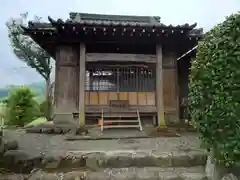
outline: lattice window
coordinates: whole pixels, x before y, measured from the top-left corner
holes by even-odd
[[[96,68],[92,69],[88,69],[86,73],[85,90],[90,91],[103,91],[124,92],[151,92],[155,91],[155,81],[156,77],[154,68],[140,67],[105,67],[107,68],[96,69]]]

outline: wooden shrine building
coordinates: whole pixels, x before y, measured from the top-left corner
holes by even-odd
[[[28,27],[23,27],[25,34],[30,36],[34,40],[54,58],[56,62],[55,89],[55,107],[54,112],[57,122],[64,119],[70,122],[75,121],[71,114],[79,112],[80,124],[82,127],[92,116],[96,119],[106,112],[110,112],[113,104],[119,103],[123,103],[125,108],[119,108],[117,116],[124,116],[129,113],[138,111],[140,118],[149,117],[156,117],[158,124],[165,118],[166,123],[179,122],[179,102],[182,92],[182,77],[180,72],[184,72],[184,66],[180,66],[177,58],[195,46],[202,34],[202,29],[195,29],[196,23],[192,25],[187,24],[174,26],[161,24],[160,17],[140,16],[130,16],[108,15],[77,13],[70,13],[69,19],[65,21],[60,19],[54,20],[49,17],[49,23],[37,23],[29,22]]]

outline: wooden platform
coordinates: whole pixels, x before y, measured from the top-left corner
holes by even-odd
[[[114,111],[116,112],[123,113],[127,113],[136,112],[137,108],[138,109],[140,113],[157,113],[157,109],[156,106],[130,106],[127,108],[118,108],[120,109],[115,108]],[[87,105],[86,108],[86,113],[101,113],[103,108],[104,112],[110,112],[112,110],[110,106],[106,105],[107,106],[103,105]]]

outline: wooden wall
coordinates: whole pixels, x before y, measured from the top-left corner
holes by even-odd
[[[109,100],[129,100],[129,104],[132,105],[144,105],[155,106],[155,92],[118,92],[120,93],[114,92],[90,92],[86,91],[85,94],[85,104],[88,105],[107,105],[109,104]]]
[[[55,111],[63,113],[64,112],[70,112],[70,113],[78,111],[79,91],[79,47],[77,48],[69,46],[59,46],[56,53],[56,62],[55,97]],[[176,57],[174,53],[164,52],[163,50],[163,87],[164,105],[166,120],[169,121],[178,121],[179,113],[178,87]],[[109,100],[129,100],[130,105],[156,106],[156,92],[99,92],[85,91],[85,105],[108,105]]]

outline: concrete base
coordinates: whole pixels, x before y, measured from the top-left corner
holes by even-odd
[[[76,126],[78,126],[79,122],[78,123],[78,118],[74,118],[72,113],[56,113],[53,118],[54,125],[55,124],[66,124]]]

